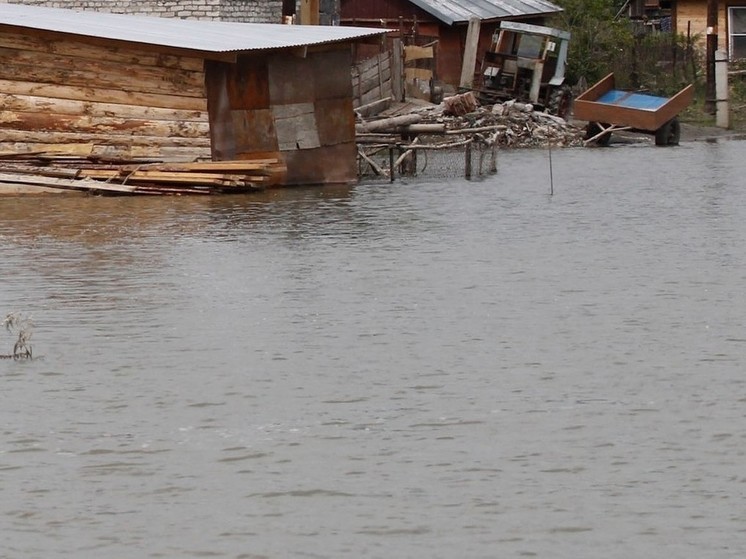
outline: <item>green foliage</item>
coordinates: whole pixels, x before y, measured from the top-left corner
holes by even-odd
[[[616,17],[621,7],[620,3],[607,0],[556,0],[564,11],[556,16],[551,25],[570,31],[572,35],[569,46],[567,76],[568,82],[573,84],[584,78],[588,84],[593,84],[609,73],[614,73],[618,87],[626,89],[639,89],[662,95],[672,95],[681,89],[685,84],[698,82],[702,55],[696,47],[697,37],[676,36],[670,33],[653,32],[639,23],[632,22],[623,15]]]
[[[569,48],[567,75],[569,83],[575,83],[582,78],[593,84],[607,74],[615,58],[619,56],[631,38],[631,32],[626,22],[615,18],[617,8],[609,0],[558,0],[557,4],[565,10],[556,15],[551,25],[570,31],[572,35]]]

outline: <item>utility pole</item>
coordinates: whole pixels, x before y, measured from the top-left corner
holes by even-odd
[[[707,7],[707,23],[706,46],[706,79],[705,110],[710,114],[714,114],[716,105],[715,56],[718,46],[718,0],[708,0]]]

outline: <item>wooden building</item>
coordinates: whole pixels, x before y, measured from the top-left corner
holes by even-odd
[[[729,1],[719,0],[718,5],[718,22],[716,31],[718,36],[718,48],[727,51],[731,60],[746,58],[746,0],[737,0]],[[707,20],[708,0],[673,0],[672,5],[674,29],[676,33],[698,38],[704,49],[707,33]]]
[[[479,41],[476,53],[486,52],[490,46],[492,37],[501,20],[521,21],[525,23],[544,24],[547,16],[562,11],[561,7],[544,0],[341,0],[341,25],[382,27],[400,31],[405,41],[411,44],[436,43],[436,60],[435,75],[439,81],[454,86],[459,86],[466,43],[469,20],[475,18],[480,21]]]
[[[271,156],[279,158],[288,169],[282,185],[349,182],[356,179],[356,154],[351,75],[353,43],[380,39],[381,29],[237,23],[154,18],[4,4],[0,12],[0,153],[36,152],[75,145],[99,158],[147,158],[176,161],[254,159]]]

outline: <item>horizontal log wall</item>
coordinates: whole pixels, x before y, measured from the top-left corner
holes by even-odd
[[[64,36],[52,34],[29,36],[0,29],[0,151],[29,151],[66,149],[75,144],[92,144],[92,154],[119,158],[142,157],[176,160],[191,160],[211,156],[203,63],[201,59],[175,56],[148,50],[134,45],[89,44]]]

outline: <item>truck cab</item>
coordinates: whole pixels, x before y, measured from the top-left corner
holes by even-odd
[[[569,108],[569,89],[565,85],[565,71],[570,33],[558,29],[522,23],[503,21],[493,35],[490,48],[484,55],[477,89],[481,99],[488,102],[494,102],[512,98],[524,102],[534,103],[564,118]]]

